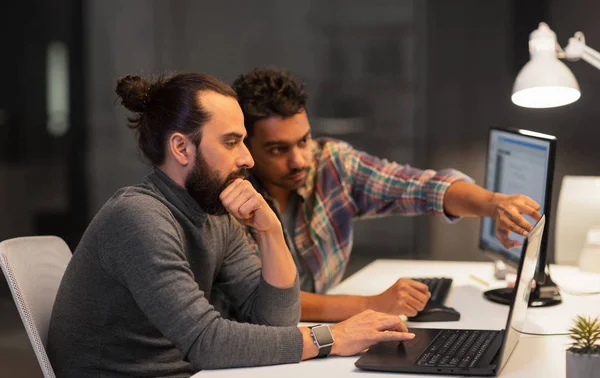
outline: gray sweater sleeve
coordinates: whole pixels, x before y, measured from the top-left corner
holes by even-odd
[[[229,240],[225,257],[217,279],[220,284],[220,288],[229,296],[241,317],[245,321],[251,323],[278,326],[296,326],[300,319],[300,303],[299,299],[300,291],[298,278],[291,288],[281,289],[275,287],[266,282],[262,277],[260,258],[252,252],[245,235],[243,227],[234,218],[230,217]]]
[[[209,303],[195,281],[184,252],[184,240],[171,213],[161,204],[149,197],[125,197],[116,208],[113,221],[102,234],[101,247],[101,256],[105,270],[122,284],[128,288],[137,304],[155,327],[177,347],[196,369],[202,369],[253,366],[300,362],[302,353],[302,335],[296,326],[284,327],[272,327],[234,322],[221,318]],[[266,288],[267,292],[274,288]]]

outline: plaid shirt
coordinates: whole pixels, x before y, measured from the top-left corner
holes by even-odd
[[[457,217],[449,217],[444,213],[443,198],[448,187],[455,181],[474,181],[467,176],[452,169],[438,171],[417,169],[385,160],[354,149],[347,143],[331,139],[315,139],[312,143],[314,160],[307,175],[306,185],[297,191],[300,197],[295,230],[285,230],[287,243],[293,243],[299,255],[303,258],[313,277],[316,293],[323,293],[340,281],[348,263],[353,243],[353,219],[360,219],[391,214],[413,215],[422,214],[434,214],[445,217],[450,221],[456,221]],[[279,217],[278,213],[271,198],[266,194],[256,179],[251,176],[250,180],[258,191],[262,194]],[[258,252],[254,230],[248,227],[248,237],[250,245]]]

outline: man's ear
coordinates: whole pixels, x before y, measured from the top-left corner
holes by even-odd
[[[187,166],[189,164],[193,161],[193,155],[192,146],[193,144],[189,138],[182,134],[176,132],[170,136],[168,145],[169,151],[173,157],[177,162],[183,166]]]

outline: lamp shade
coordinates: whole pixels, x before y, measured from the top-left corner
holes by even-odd
[[[545,55],[533,57],[521,70],[516,79],[513,87],[512,102],[519,106],[531,108],[545,108],[561,106],[569,104],[579,99],[580,93],[579,86],[576,79],[568,67],[562,62],[555,57]]]
[[[580,98],[579,86],[574,76],[568,67],[557,58],[557,42],[555,33],[544,23],[540,23],[538,28],[530,34],[529,48],[531,59],[522,69],[516,79],[513,87],[512,102],[519,106],[531,108],[544,108],[555,107],[569,104]]]

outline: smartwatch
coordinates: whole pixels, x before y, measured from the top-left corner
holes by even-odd
[[[319,324],[319,325],[310,326],[309,328],[314,342],[318,348],[318,353],[317,357],[325,357],[329,355],[332,349],[334,339],[330,329],[328,325]]]

